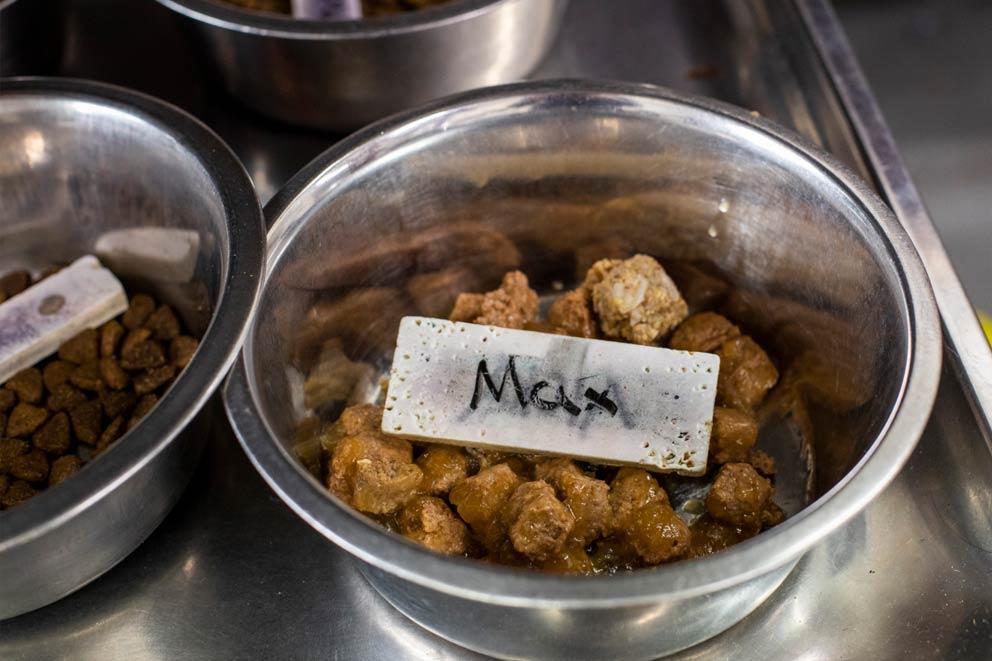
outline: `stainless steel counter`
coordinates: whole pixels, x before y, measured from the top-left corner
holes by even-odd
[[[215,658],[466,659],[474,656],[418,628],[396,612],[366,585],[351,559],[291,513],[253,471],[234,440],[218,405],[207,452],[185,496],[160,529],[128,559],[86,588],[52,606],[0,624],[0,658],[146,659]],[[954,369],[947,360],[937,407],[922,441],[902,474],[868,510],[809,552],[779,591],[744,621],[721,636],[681,654],[684,658],[841,659],[990,658],[992,645],[992,458]],[[885,188],[851,122],[798,11],[777,1],[772,15],[761,1],[687,2],[660,0],[573,0],[560,41],[537,77],[582,76],[651,82],[714,96],[757,110],[815,139]],[[294,170],[335,140],[335,136],[288,129],[253,115],[214,90],[170,19],[149,2],[98,0],[73,3],[65,72],[124,83],[177,102],[209,122],[242,156],[263,198],[268,198]],[[819,21],[817,39],[831,38],[829,21]],[[139,29],[142,24],[158,26],[152,34]]]

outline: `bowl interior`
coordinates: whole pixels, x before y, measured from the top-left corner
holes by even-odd
[[[228,234],[224,200],[206,168],[186,143],[148,116],[95,98],[27,92],[5,94],[0,121],[0,272],[21,268],[35,271],[53,264],[63,264],[85,254],[97,254],[134,291],[147,291],[176,307],[189,331],[202,336],[218,300],[227,269]]]
[[[593,260],[647,253],[662,261],[694,309],[713,309],[728,315],[765,347],[783,376],[764,412],[760,446],[773,454],[780,465],[775,495],[790,515],[835,485],[865,453],[886,426],[900,398],[909,364],[911,332],[902,274],[882,230],[850,189],[824,168],[764,130],[721,112],[666,98],[566,92],[483,96],[458,107],[445,107],[351,145],[336,162],[306,169],[272,204],[268,279],[245,347],[247,377],[255,402],[272,434],[288,449],[296,423],[305,415],[301,385],[325,340],[339,337],[348,356],[387,371],[399,318],[410,313],[445,317],[457,292],[494,289],[504,271],[519,267],[542,294],[576,285]],[[373,382],[361,398],[373,400],[378,390]]]

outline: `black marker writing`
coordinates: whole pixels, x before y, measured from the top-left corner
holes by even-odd
[[[525,395],[516,372],[515,356],[510,355],[507,367],[503,375],[499,388],[497,389],[489,373],[487,364],[485,359],[481,360],[478,365],[474,389],[470,404],[470,409],[477,409],[481,393],[480,385],[483,381],[495,400],[500,402],[508,375],[511,380],[516,396],[522,409],[526,407]]]

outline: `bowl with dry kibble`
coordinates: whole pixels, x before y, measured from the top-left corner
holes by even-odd
[[[267,271],[257,311],[224,394],[229,417],[251,460],[278,495],[310,525],[359,559],[362,573],[391,604],[428,629],[476,651],[504,658],[657,658],[710,637],[738,622],[777,588],[811,546],[860,511],[894,477],[920,436],[937,391],[941,337],[932,296],[919,258],[898,222],[870,188],[838,162],[790,132],[736,107],[651,86],[551,80],[479,90],[425,106],[351,136],[305,166],[265,208],[270,224]],[[654,417],[654,410],[676,410],[705,391],[710,398],[707,455],[597,463],[591,439],[603,447],[673,433],[682,419]],[[597,352],[618,358],[588,371],[583,370]],[[674,358],[708,362],[672,367]]]
[[[90,582],[128,554],[152,532],[183,491],[202,449],[207,412],[202,410],[235,354],[257,294],[257,274],[263,262],[263,224],[251,183],[236,157],[210,130],[180,110],[146,96],[107,85],[72,80],[27,78],[3,80],[0,100],[0,314],[11,315],[0,332],[0,371],[21,360],[0,382],[0,576],[0,620],[44,606]],[[73,325],[53,328],[34,322],[76,309],[92,309],[103,316],[71,317]],[[18,334],[27,329],[47,342],[47,348],[17,353]],[[93,270],[110,283],[112,293],[95,307],[82,304],[102,294]],[[27,324],[14,316],[35,304],[39,315]]]

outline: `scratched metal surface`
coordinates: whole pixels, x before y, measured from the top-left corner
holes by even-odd
[[[32,659],[383,658],[478,659],[419,628],[397,613],[366,585],[351,560],[289,511],[251,469],[217,407],[207,452],[187,493],[163,525],[135,553],[94,583],[57,604],[0,624],[0,659]],[[777,593],[747,619],[720,636],[682,654],[683,658],[844,659],[988,658],[992,641],[992,461],[954,377],[946,374],[931,423],[908,465],[887,491],[860,516],[812,550]],[[793,12],[777,11],[773,21],[759,2],[682,2],[663,0],[625,0],[621,3],[573,0],[560,42],[537,76],[585,75],[659,83],[753,107],[819,141],[855,167],[863,167],[842,112]],[[232,144],[247,165],[263,198],[268,198],[293,171],[332,142],[335,137],[289,129],[251,115],[212,89],[196,54],[157,5],[126,0],[71,2],[70,29],[64,72],[118,82],[162,96],[198,114]]]

